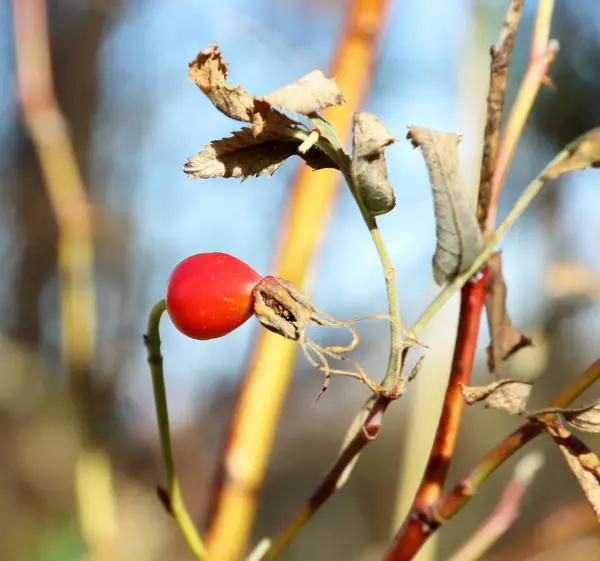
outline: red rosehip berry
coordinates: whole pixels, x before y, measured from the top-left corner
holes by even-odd
[[[263,278],[245,263],[234,257],[224,253],[214,252],[194,255],[184,260],[175,267],[168,281],[165,300],[167,311],[173,323],[179,331],[193,339],[206,340],[224,336],[245,323],[254,313],[254,303],[253,288]]]

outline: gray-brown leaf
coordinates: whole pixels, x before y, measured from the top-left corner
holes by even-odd
[[[484,406],[502,410],[515,415],[521,414],[525,411],[527,402],[532,388],[532,382],[520,380],[502,379],[484,386],[473,387],[464,385],[461,389],[465,402],[469,405],[482,401],[484,402]]]
[[[259,135],[265,125],[284,125],[291,126],[300,124],[283,113],[275,109],[266,101],[260,99],[238,86],[233,86],[227,82],[228,69],[221,52],[216,44],[212,44],[197,55],[196,59],[189,63],[189,77],[222,113],[235,120],[252,123],[254,135]]]
[[[502,272],[502,252],[496,252],[489,258],[488,263],[490,274],[486,290],[485,304],[490,332],[491,342],[487,349],[487,361],[489,370],[499,375],[499,366],[501,361],[505,360],[521,349],[532,345],[532,341],[513,326],[507,311],[506,303],[507,289]]]
[[[600,400],[581,407],[561,410],[560,412],[564,419],[573,427],[584,432],[599,433],[600,431]]]
[[[326,78],[320,70],[314,70],[291,84],[285,86],[263,97],[264,100],[271,104],[293,112],[308,115],[322,110],[328,107],[342,104],[345,100],[342,92],[333,79]]]
[[[475,209],[459,179],[459,164],[458,145],[460,138],[457,134],[444,133],[420,127],[410,127],[407,138],[411,140],[414,147],[421,147],[426,163],[433,192],[436,221],[436,236],[437,242],[433,262],[434,279],[438,285],[450,282],[469,267],[480,252],[483,244],[481,232],[478,225]]]
[[[257,137],[251,128],[245,127],[239,131],[234,132],[233,136],[215,141],[198,154],[189,158],[183,168],[186,174],[193,179],[218,178],[239,178],[243,180],[249,177],[263,175],[271,176],[288,157],[295,155],[299,155],[314,169],[321,169],[334,166],[333,162],[324,154],[314,147],[305,154],[298,154],[297,149],[301,142],[291,136],[292,131],[286,127],[266,127]]]
[[[353,178],[363,202],[373,215],[385,214],[393,209],[396,203],[394,191],[388,180],[384,149],[395,141],[393,136],[379,119],[373,114],[364,112],[356,114],[354,118],[353,139],[353,157],[351,167],[351,171]]]

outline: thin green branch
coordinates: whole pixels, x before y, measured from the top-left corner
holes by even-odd
[[[458,276],[450,283],[444,287],[419,318],[410,330],[411,337],[417,338],[423,330],[456,291],[460,290],[470,278],[478,272],[485,263],[507,231],[523,213],[549,179],[556,179],[557,173],[550,178],[545,175],[560,162],[567,159],[571,154],[571,147],[579,143],[579,137],[562,150],[527,187],[510,212],[493,233],[487,240],[482,251],[467,270]]]
[[[382,382],[383,388],[389,392],[391,397],[396,397],[403,387],[399,384],[403,363],[405,344],[402,339],[402,328],[399,304],[396,285],[396,274],[380,231],[375,217],[366,207],[354,182],[351,171],[351,161],[350,157],[343,147],[334,129],[323,119],[319,115],[315,114],[310,117],[324,139],[318,144],[338,166],[356,202],[376,248],[384,272],[390,320],[390,353],[386,373]]]
[[[180,486],[175,472],[170,435],[168,408],[163,368],[163,358],[161,352],[161,342],[159,330],[160,320],[166,308],[165,300],[161,300],[154,305],[149,317],[147,334],[144,339],[148,354],[148,358],[152,379],[155,404],[163,461],[168,487],[168,495],[161,494],[165,506],[178,525],[190,549],[198,561],[208,561],[208,555],[200,537],[186,509],[181,492]]]

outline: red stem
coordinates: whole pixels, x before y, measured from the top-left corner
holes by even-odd
[[[468,385],[473,365],[476,346],[489,272],[485,266],[480,279],[468,282],[461,290],[461,303],[457,336],[450,375],[438,428],[423,478],[409,515],[395,537],[385,558],[386,561],[399,561],[411,559],[421,547],[429,533],[429,529],[423,521],[429,517],[430,510],[442,496],[443,487],[455,448],[460,424],[465,406],[461,391],[461,385]]]

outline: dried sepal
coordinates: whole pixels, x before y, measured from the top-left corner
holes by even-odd
[[[450,282],[469,267],[481,251],[483,244],[482,236],[478,223],[475,209],[459,176],[459,162],[458,145],[461,137],[456,134],[439,132],[434,130],[418,127],[410,127],[407,138],[412,141],[413,147],[422,149],[433,192],[436,223],[436,248],[433,260],[433,272],[435,281],[439,285]]]
[[[354,118],[353,139],[353,155],[351,167],[352,176],[362,200],[369,211],[374,215],[381,215],[389,212],[395,207],[396,201],[393,189],[388,180],[384,149],[395,141],[393,136],[379,119],[373,114],[364,112],[356,114]]]
[[[527,402],[532,389],[533,383],[529,381],[506,379],[502,379],[489,384],[485,386],[462,386],[461,389],[465,402],[469,405],[483,401],[485,407],[503,410],[514,415],[521,415],[526,409]]]
[[[506,303],[507,289],[502,272],[502,252],[496,252],[488,259],[488,266],[490,273],[486,289],[485,304],[490,332],[491,342],[487,349],[488,368],[492,372],[498,374],[500,362],[508,358],[522,348],[532,345],[532,341],[513,326],[508,313]]]
[[[262,279],[253,290],[255,316],[263,327],[285,338],[298,342],[306,358],[311,365],[325,374],[325,383],[318,397],[327,389],[332,375],[346,376],[358,379],[366,385],[375,393],[380,393],[383,388],[369,379],[359,363],[344,354],[355,349],[359,342],[358,334],[350,322],[338,319],[316,308],[310,299],[301,291],[283,279],[269,276]],[[347,329],[353,338],[346,346],[321,346],[307,337],[306,330],[312,325]],[[355,370],[331,369],[328,359],[343,361],[353,366]]]
[[[229,137],[214,141],[198,154],[189,158],[183,168],[186,174],[193,179],[218,178],[238,178],[243,180],[249,177],[264,175],[271,176],[282,164],[286,159],[294,155],[300,156],[314,169],[321,169],[335,166],[332,160],[315,146],[303,154],[298,153],[298,146],[302,143],[294,134],[295,130],[286,127],[270,126],[264,128],[259,135],[255,135],[252,129],[247,127],[235,132]]]

